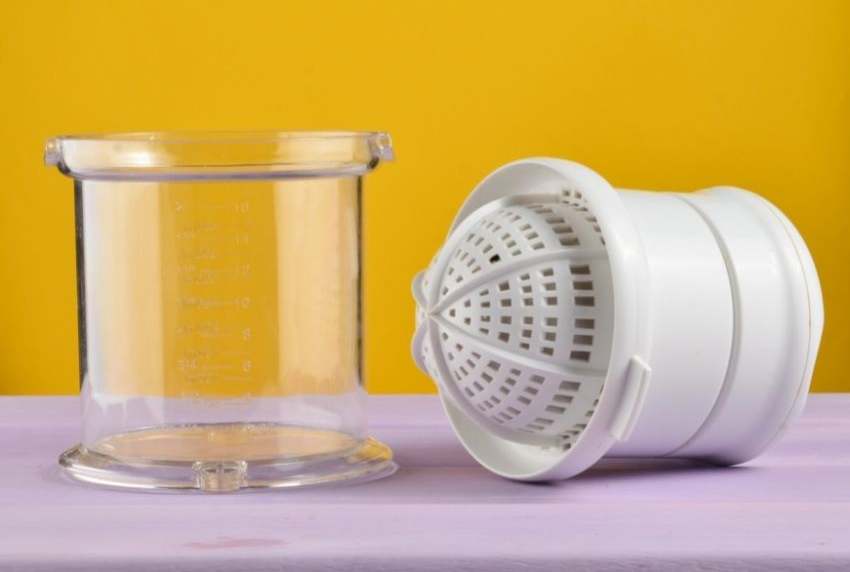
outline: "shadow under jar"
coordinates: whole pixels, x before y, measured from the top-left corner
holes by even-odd
[[[364,132],[270,132],[266,133],[146,133],[57,137],[47,142],[44,161],[73,178],[76,210],[80,368],[83,415],[81,443],[59,457],[64,471],[75,479],[103,485],[154,490],[198,490],[216,492],[295,486],[375,478],[393,473],[396,468],[389,448],[367,436],[362,372],[361,203],[362,177],[393,154],[387,134]]]

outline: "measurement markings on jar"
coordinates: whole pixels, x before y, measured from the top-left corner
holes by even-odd
[[[228,307],[243,309],[248,309],[251,305],[252,300],[250,296],[246,296],[234,298],[212,298],[189,296],[181,299],[180,303],[183,308],[196,308],[204,310],[216,309]]]

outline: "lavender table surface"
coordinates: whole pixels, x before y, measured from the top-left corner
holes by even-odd
[[[527,485],[502,480],[480,469],[456,442],[434,396],[372,397],[369,405],[372,433],[392,446],[402,469],[389,479],[354,486],[240,495],[161,495],[100,490],[66,482],[57,475],[56,456],[77,437],[78,407],[76,398],[0,397],[0,570],[242,571],[317,570],[327,571],[440,570],[621,570],[644,566],[653,570],[814,569],[850,570],[850,394],[846,395],[812,395],[803,417],[765,456],[738,468],[712,468],[668,461],[607,460],[577,478],[552,485]]]

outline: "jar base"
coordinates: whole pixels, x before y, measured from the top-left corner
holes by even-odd
[[[371,438],[360,440],[332,431],[264,424],[210,424],[167,427],[128,432],[103,439],[91,447],[78,445],[64,452],[58,460],[64,474],[78,481],[106,487],[157,492],[190,491],[219,493],[367,481],[391,475],[397,470],[389,447]]]

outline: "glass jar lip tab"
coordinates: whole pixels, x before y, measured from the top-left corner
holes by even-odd
[[[359,176],[375,168],[381,161],[392,160],[394,155],[390,136],[384,132],[330,131],[254,131],[214,132],[169,131],[151,132],[91,134],[58,136],[47,140],[43,159],[47,165],[57,167],[62,173],[80,180],[192,180],[264,179],[352,176]]]

